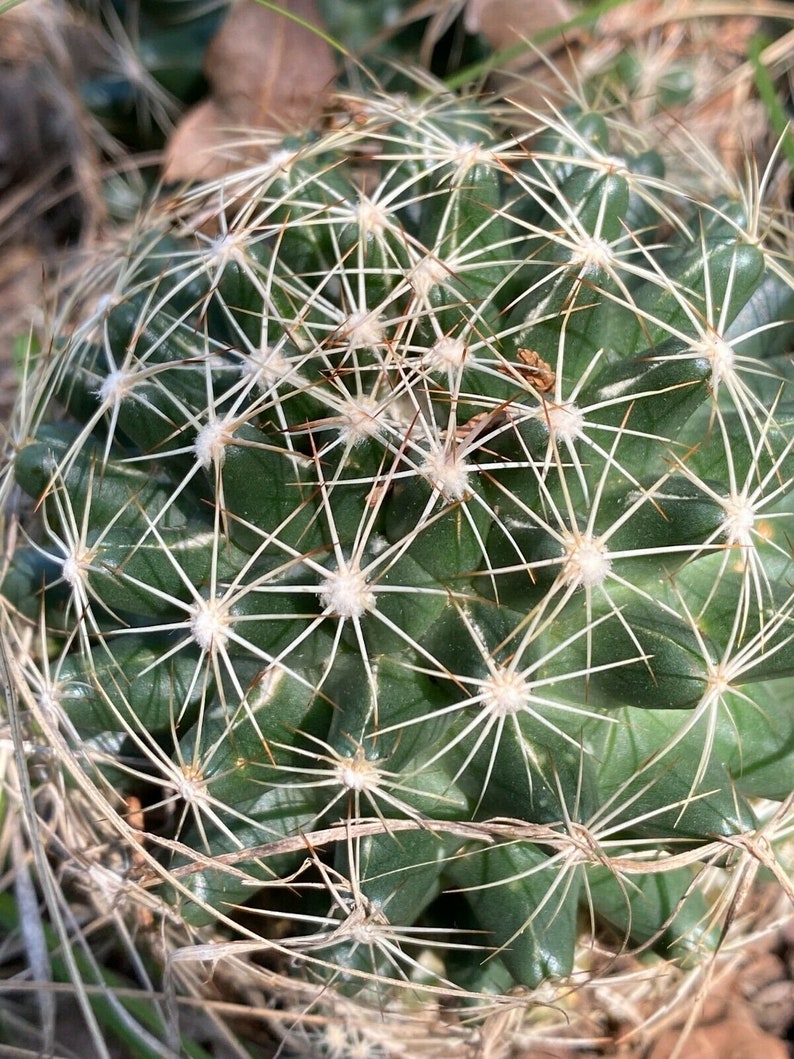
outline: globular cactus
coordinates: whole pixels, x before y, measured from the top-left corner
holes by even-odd
[[[38,647],[24,662],[30,708],[82,788],[90,775],[110,819],[132,797],[143,806],[139,874],[170,923],[181,920],[195,940],[224,937],[270,953],[295,978],[350,997],[392,1003],[402,987],[467,998],[580,979],[588,967],[584,936],[697,962],[720,941],[720,874],[790,793],[794,771],[792,491],[791,277],[756,196],[700,203],[665,175],[659,156],[615,137],[604,117],[576,110],[522,137],[503,132],[498,114],[446,96],[419,105],[382,97],[348,102],[321,133],[275,144],[264,161],[161,210],[77,285],[51,349],[41,356],[14,439],[13,482],[37,507],[20,522],[4,585],[17,630],[28,623]]]

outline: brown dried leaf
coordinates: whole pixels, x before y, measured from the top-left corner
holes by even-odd
[[[207,50],[205,72],[212,87],[212,95],[233,122],[243,126],[292,129],[301,127],[318,115],[319,104],[335,78],[335,62],[330,46],[321,36],[285,15],[260,5],[253,0],[238,0]],[[314,0],[282,0],[282,8],[312,26],[321,27],[322,20]]]
[[[228,138],[223,128],[227,121],[224,111],[211,99],[206,99],[190,109],[178,124],[170,138],[167,148],[163,171],[163,182],[168,183],[197,180],[212,180],[220,177],[227,171],[229,161],[226,149]]]
[[[762,1056],[766,1059],[788,1059],[788,1050],[782,1041],[760,1030],[751,1022],[729,1018],[720,1022],[694,1030],[682,1044],[679,1031],[668,1031],[657,1042],[648,1059],[669,1059],[674,1053],[677,1059],[758,1059]]]
[[[567,0],[468,0],[464,18],[466,32],[481,34],[495,50],[510,47],[566,22],[574,16]]]
[[[329,44],[309,27],[323,24],[314,0],[282,0],[281,7],[309,25],[303,26],[285,14],[260,6],[255,0],[237,0],[207,50],[204,69],[211,88],[210,98],[188,111],[177,127],[166,148],[163,179],[168,182],[218,178],[232,164],[232,143],[239,162],[240,144],[247,130],[263,128],[297,132],[316,122],[335,75],[334,55]]]

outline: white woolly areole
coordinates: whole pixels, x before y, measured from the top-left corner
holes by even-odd
[[[185,765],[174,777],[174,785],[179,796],[189,804],[206,803],[210,802],[204,775],[193,765]]]
[[[712,670],[708,678],[708,689],[706,693],[707,698],[721,697],[733,688],[729,670],[725,663],[718,663]]]
[[[426,257],[416,265],[409,277],[409,281],[417,296],[421,299],[426,299],[432,290],[446,281],[449,275],[449,271],[439,259],[432,257]]]
[[[457,368],[463,365],[466,359],[468,348],[466,344],[462,339],[444,336],[437,341],[427,354],[427,364],[432,369],[438,369]]]
[[[603,171],[607,175],[625,175],[627,172],[627,163],[624,157],[617,155],[609,155],[603,154],[593,156],[593,162],[597,164]]]
[[[261,391],[266,391],[275,386],[287,384],[297,388],[306,382],[300,374],[296,365],[285,356],[280,348],[268,346],[246,357],[241,366],[241,375],[253,381]]]
[[[320,1036],[322,1050],[320,1054],[327,1055],[329,1059],[350,1059],[351,1054],[350,1049],[352,1038],[346,1026],[340,1022],[336,1023],[330,1021],[321,1029]]]
[[[340,784],[349,790],[360,792],[366,790],[375,790],[379,785],[381,775],[379,770],[366,758],[361,750],[357,750],[354,756],[341,762],[335,769],[335,773]]]
[[[421,472],[442,495],[449,501],[455,502],[465,499],[469,493],[468,480],[471,469],[455,450],[436,449],[430,452],[420,468]]]
[[[279,171],[288,172],[297,157],[297,152],[285,148],[281,148],[272,152],[268,157],[265,163],[265,168],[268,173],[275,173]]]
[[[470,141],[456,144],[448,159],[455,164],[456,168],[454,182],[457,183],[464,179],[470,169],[477,165],[494,165],[494,155],[490,150],[483,148],[481,144]]]
[[[209,252],[208,257],[210,263],[221,267],[231,260],[244,260],[244,254],[247,237],[245,232],[225,232],[212,239],[209,245]]]
[[[703,340],[692,347],[692,351],[699,356],[705,357],[711,363],[712,379],[712,385],[714,389],[718,388],[721,382],[735,374],[736,366],[736,358],[732,345],[715,332],[710,332]]]
[[[379,403],[372,398],[366,396],[355,400],[351,400],[342,408],[342,419],[341,434],[348,441],[354,445],[370,437],[376,436],[381,431],[381,425],[377,417]]]
[[[330,574],[319,586],[319,597],[321,605],[333,615],[345,619],[358,618],[375,608],[375,594],[370,588],[363,572],[355,568],[338,570]]]
[[[356,218],[360,231],[365,237],[381,232],[389,226],[389,214],[381,205],[373,202],[363,195],[356,208]]]
[[[754,508],[747,497],[739,495],[727,498],[722,502],[726,515],[723,532],[729,544],[745,547],[752,546],[752,531],[755,525],[756,513]]]
[[[535,414],[538,419],[546,424],[551,434],[557,441],[572,443],[584,435],[585,420],[583,414],[574,403],[570,402],[557,403],[544,401],[540,409]]]
[[[59,683],[47,682],[39,691],[36,698],[40,708],[48,717],[57,719],[62,709],[61,702],[62,691]]]
[[[611,569],[611,562],[606,544],[600,540],[589,535],[567,534],[564,544],[566,558],[563,567],[564,583],[574,587],[595,587],[604,583]]]
[[[191,608],[190,631],[194,640],[203,651],[209,654],[213,654],[224,647],[228,639],[228,632],[230,620],[227,608],[221,600],[214,599],[200,601]]]
[[[597,269],[607,271],[614,266],[615,260],[614,252],[609,242],[601,238],[589,236],[577,243],[571,258],[571,264],[580,266],[586,271],[593,271]]]
[[[195,458],[202,468],[207,469],[212,465],[221,466],[224,460],[226,447],[233,441],[233,431],[229,429],[229,424],[222,420],[212,420],[199,431],[193,446]]]
[[[116,916],[121,901],[128,897],[130,884],[127,871],[121,868],[94,862],[81,865],[81,876],[82,882],[91,894],[91,900],[101,914]]]
[[[380,933],[375,925],[365,922],[361,922],[354,925],[350,930],[350,937],[357,943],[364,946],[370,946],[375,945],[379,941]]]
[[[382,344],[384,339],[384,333],[380,323],[375,315],[365,310],[361,310],[350,315],[342,326],[342,332],[347,343],[351,349],[362,348],[370,348]]]
[[[88,551],[72,552],[64,558],[61,567],[61,573],[64,580],[70,587],[76,588],[85,584],[87,571],[93,557],[92,553]]]
[[[135,373],[122,369],[117,369],[110,372],[96,392],[101,404],[116,405],[132,390]]]
[[[105,314],[110,310],[114,303],[114,296],[110,293],[104,293],[97,298],[94,312],[97,317]]]
[[[499,669],[482,683],[482,704],[489,712],[499,716],[506,716],[515,714],[525,707],[529,694],[529,686],[525,680],[520,674],[508,669]]]

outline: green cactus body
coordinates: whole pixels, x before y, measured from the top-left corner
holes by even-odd
[[[794,766],[791,364],[776,333],[793,313],[794,287],[777,258],[731,208],[677,201],[655,155],[612,156],[605,120],[580,113],[526,146],[493,130],[488,112],[451,100],[403,111],[393,101],[367,100],[362,124],[287,146],[259,169],[191,194],[201,228],[140,237],[163,264],[139,251],[119,262],[109,299],[75,296],[85,314],[35,376],[39,404],[19,432],[13,480],[39,504],[40,522],[5,574],[6,599],[35,627],[43,606],[48,700],[72,741],[122,732],[143,802],[170,802],[174,848],[161,857],[163,902],[196,929],[219,918],[230,933],[245,904],[247,938],[257,917],[286,917],[281,943],[310,979],[369,995],[428,978],[419,951],[438,947],[437,983],[470,996],[573,973],[584,909],[625,943],[687,958],[717,943],[692,853],[757,828],[757,798],[783,800]],[[207,206],[217,199],[225,210],[222,236],[207,236]],[[70,408],[75,422],[56,427],[55,396]]]

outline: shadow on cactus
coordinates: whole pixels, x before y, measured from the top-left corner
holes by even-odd
[[[64,746],[66,774],[94,777],[96,808],[113,817],[134,797],[146,816],[136,880],[200,941],[221,932],[308,982],[385,1002],[400,987],[473,997],[578,980],[588,965],[578,941],[594,928],[624,946],[687,961],[704,957],[719,941],[719,885],[705,885],[789,794],[794,763],[792,511],[791,279],[765,228],[757,197],[698,204],[664,177],[659,157],[612,142],[605,119],[575,110],[525,140],[503,131],[497,114],[448,97],[413,106],[385,98],[348,102],[327,132],[277,145],[261,164],[186,196],[78,285],[52,353],[39,363],[18,435],[12,479],[38,506],[38,519],[20,524],[4,592],[40,645],[23,665],[37,722]]]

